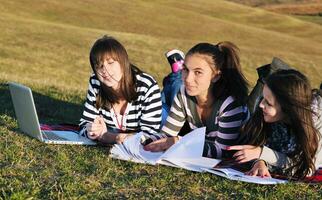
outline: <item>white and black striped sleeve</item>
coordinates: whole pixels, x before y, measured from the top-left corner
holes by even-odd
[[[83,136],[87,137],[86,124],[88,123],[92,123],[97,116],[99,116],[99,112],[96,108],[95,106],[96,100],[96,95],[98,92],[100,85],[99,81],[92,76],[91,76],[89,81],[89,85],[87,94],[86,101],[84,105],[84,110],[80,122],[79,127],[80,125],[80,130],[79,134],[82,136]]]
[[[144,92],[144,96],[142,99],[142,111],[141,109],[142,114],[140,119],[139,121],[140,130],[150,135],[151,139],[155,140],[160,138],[159,134],[161,122],[162,106],[160,89],[155,80],[150,76],[144,73],[141,77],[141,82],[142,86],[140,91],[143,95]]]
[[[171,107],[170,110],[169,114],[163,127],[162,126],[161,134],[164,134],[168,136],[177,136],[180,130],[183,126],[186,119],[186,114],[182,97],[182,91],[179,91],[175,97]]]

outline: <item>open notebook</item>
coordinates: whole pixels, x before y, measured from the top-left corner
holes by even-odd
[[[221,162],[221,160],[202,157],[202,155],[205,139],[205,127],[194,130],[180,139],[180,140],[164,152],[153,152],[145,151],[141,143],[146,137],[143,131],[126,139],[123,144],[115,144],[110,151],[110,157],[123,160],[154,165],[159,164],[175,167],[197,172],[207,172],[227,178],[233,180],[262,184],[271,184],[284,183],[288,181],[271,178],[267,178],[255,177],[244,175],[244,173],[230,168],[215,168],[215,166]]]
[[[222,177],[227,178],[231,180],[235,180],[240,181],[252,183],[263,184],[278,184],[285,183],[288,181],[274,178],[266,178],[268,177],[263,178],[256,176],[249,176],[244,174],[244,173],[231,168],[210,168],[212,169],[207,168],[203,168],[205,171]]]
[[[201,157],[202,152],[202,148],[198,148],[203,144],[205,139],[204,134],[202,134],[205,130],[205,128],[201,128],[195,130],[183,137],[181,139],[165,152],[153,152],[145,151],[141,142],[145,137],[145,133],[141,132],[126,139],[123,144],[116,144],[110,151],[110,156],[117,159],[128,160],[133,162],[144,163],[154,165],[158,164],[169,165],[175,167],[183,168],[188,170],[201,172],[203,167],[210,168],[218,164],[220,160]],[[198,165],[194,164],[198,162]]]

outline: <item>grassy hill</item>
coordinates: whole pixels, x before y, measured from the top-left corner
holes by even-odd
[[[111,0],[107,1],[93,0],[76,1],[48,0],[22,0],[8,1],[0,0],[0,153],[0,198],[12,198],[23,199],[33,196],[37,198],[110,198],[114,197],[129,198],[141,197],[142,191],[147,192],[145,198],[214,198],[223,199],[231,197],[244,198],[312,197],[317,198],[322,195],[321,186],[304,185],[260,186],[229,181],[207,174],[200,174],[164,167],[153,167],[112,160],[106,154],[107,150],[103,147],[93,148],[84,147],[44,145],[19,134],[6,84],[7,81],[16,81],[32,87],[40,119],[47,123],[77,123],[82,111],[82,105],[85,98],[90,70],[88,59],[88,53],[93,41],[105,34],[112,35],[121,41],[128,50],[131,61],[144,70],[155,76],[161,86],[162,79],[170,70],[163,53],[173,48],[181,48],[184,52],[198,42],[206,41],[215,43],[226,40],[232,41],[240,47],[243,70],[250,82],[254,84],[257,78],[255,67],[269,63],[275,55],[308,75],[314,86],[320,85],[322,70],[322,26],[279,14],[224,1],[201,0],[197,1],[188,0],[184,1],[133,1]]]
[[[264,0],[228,0],[230,1],[247,5],[252,6],[260,7],[262,6],[277,5],[294,4],[306,4],[317,3],[321,3],[322,1],[320,0],[268,0],[262,1]]]
[[[157,76],[159,81],[168,71],[158,69],[167,67],[163,54],[167,49],[180,48],[186,51],[195,43],[201,41],[217,42],[224,40],[234,41],[240,48],[242,61],[247,76],[252,83],[256,79],[255,68],[263,64],[270,62],[273,56],[278,56],[290,64],[303,71],[309,76],[315,85],[321,81],[317,74],[322,73],[322,36],[322,26],[306,22],[290,17],[264,11],[224,1],[186,1],[182,2],[164,1],[160,3],[145,1],[113,1],[103,2],[96,0],[79,2],[75,1],[51,1],[39,0],[37,1],[17,1],[11,2],[3,1],[0,9],[1,31],[1,54],[1,76],[13,78],[7,70],[2,70],[9,68],[18,72],[17,67],[40,68],[48,71],[52,85],[66,85],[60,81],[61,74],[54,70],[59,68],[61,73],[68,74],[76,69],[76,76],[71,78],[70,82],[76,82],[75,86],[67,84],[75,89],[81,89],[87,86],[87,78],[89,71],[87,54],[91,45],[95,39],[104,34],[110,34],[121,40],[127,48],[133,62]],[[44,74],[31,72],[35,76]]]
[[[310,22],[316,23],[320,25],[322,25],[322,0],[268,0],[264,1],[260,0],[228,0],[230,1],[242,4],[261,8],[270,11],[283,14],[292,15],[292,17],[294,17]]]

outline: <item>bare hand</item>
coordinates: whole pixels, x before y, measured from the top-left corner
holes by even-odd
[[[178,137],[166,137],[168,138],[163,138],[150,143],[150,144],[144,146],[144,150],[153,152],[157,152],[164,151],[171,147],[174,143],[178,141]]]
[[[262,178],[264,177],[268,177],[270,178],[271,176],[269,172],[268,168],[263,160],[260,160],[256,162],[250,171],[249,171],[244,174],[251,176],[261,176]]]
[[[88,137],[93,140],[98,139],[105,133],[107,132],[107,128],[103,118],[104,117],[100,116],[94,119],[93,123],[88,123],[86,126],[87,132]]]
[[[231,146],[226,148],[226,150],[238,150],[233,156],[234,160],[238,163],[242,163],[247,162],[251,160],[258,159],[260,156],[262,150],[261,147],[257,146],[249,145],[234,145],[236,146]]]

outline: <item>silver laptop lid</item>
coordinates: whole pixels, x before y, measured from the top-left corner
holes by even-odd
[[[16,115],[18,122],[19,127],[21,131],[27,134],[32,137],[36,138],[41,141],[43,141],[42,135],[40,129],[40,127],[36,110],[31,89],[25,86],[15,83],[11,82],[7,84],[9,84],[9,88]]]

